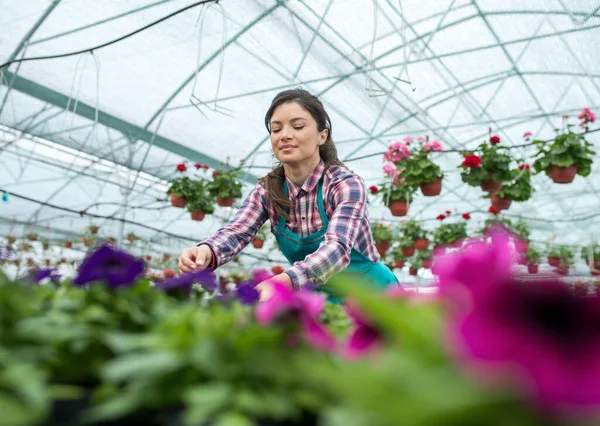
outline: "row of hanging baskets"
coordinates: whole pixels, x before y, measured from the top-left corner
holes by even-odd
[[[562,184],[571,183],[577,174],[585,178],[590,174],[594,156],[593,145],[584,138],[589,131],[589,125],[595,122],[597,116],[585,107],[578,116],[581,132],[575,132],[575,125],[568,122],[568,117],[564,116],[562,125],[554,139],[548,141],[532,140],[532,132],[526,132],[523,136],[525,141],[536,148],[535,160],[532,166],[519,159],[513,157],[509,147],[502,146],[499,136],[491,135],[488,141],[481,143],[476,149],[462,153],[463,160],[459,167],[462,181],[487,193],[484,197],[490,199],[492,213],[508,209],[513,202],[523,202],[529,200],[535,191],[531,182],[532,174],[546,173],[555,183]],[[444,175],[439,167],[428,157],[433,153],[444,151],[438,141],[429,142],[428,138],[418,137],[416,143],[410,135],[402,140],[391,144],[384,156],[383,171],[387,178],[379,187],[370,186],[371,193],[380,195],[393,216],[405,216],[418,190],[426,197],[436,196],[441,193]]]
[[[219,170],[214,170],[208,179],[206,175],[210,166],[196,163],[194,166],[195,172],[191,174],[185,162],[176,165],[176,170],[181,175],[168,181],[169,187],[167,191],[172,207],[187,208],[191,215],[192,220],[202,221],[206,214],[212,214],[215,210],[215,206],[231,207],[236,199],[241,198],[242,194],[242,184],[239,177],[239,169]]]

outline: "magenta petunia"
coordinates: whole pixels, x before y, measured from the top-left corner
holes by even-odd
[[[381,334],[359,310],[357,307],[350,303],[346,307],[347,312],[354,322],[354,329],[341,348],[340,356],[348,360],[352,360],[360,358],[370,353],[376,352],[380,348],[382,343]]]
[[[435,270],[439,280],[440,293],[450,308],[450,336],[460,356],[469,367],[490,377],[503,377],[522,387],[538,404],[548,409],[571,408],[575,406],[600,409],[600,299],[600,295],[584,298],[572,293],[564,283],[549,277],[544,280],[529,280],[512,274],[510,265],[513,254],[508,233],[494,229],[491,234],[491,243],[471,242],[460,252],[444,256],[436,261]]]
[[[326,295],[313,292],[304,289],[299,291],[295,291],[286,285],[271,279],[272,289],[272,296],[267,300],[258,304],[256,308],[256,317],[258,322],[264,324],[270,324],[282,318],[290,318],[297,323],[306,341],[315,348],[329,351],[334,349],[336,344],[335,339],[320,322],[318,318],[325,306]]]

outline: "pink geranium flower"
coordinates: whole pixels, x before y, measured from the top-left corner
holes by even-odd
[[[256,317],[258,322],[262,324],[270,324],[283,318],[290,318],[297,323],[304,338],[309,344],[316,348],[329,351],[334,349],[336,344],[335,339],[317,319],[325,307],[326,295],[311,292],[307,290],[294,291],[293,289],[282,283],[272,280],[273,290],[271,297],[267,300],[258,304],[256,311]]]
[[[440,143],[438,141],[434,141],[432,142],[426,143],[424,146],[425,151],[433,151],[442,152],[442,148]]]
[[[410,148],[404,143],[399,141],[394,143],[389,147],[387,152],[384,155],[384,160],[394,163],[398,162],[404,158],[410,158]]]
[[[413,142],[413,138],[410,136],[406,136],[403,140],[405,144],[409,145],[409,144]]]
[[[582,120],[582,121],[581,125],[584,126],[588,123],[592,123],[596,121],[596,116],[588,107],[584,107],[578,117],[578,119]]]
[[[524,137],[527,141],[532,136],[532,132],[528,131],[523,134],[523,139]]]
[[[423,143],[427,141],[428,140],[424,137],[420,136],[417,139],[417,140],[419,143]]]
[[[440,293],[450,306],[449,334],[461,359],[474,371],[485,374],[486,378],[502,378],[522,387],[542,407],[558,410],[578,406],[584,408],[600,408],[600,307],[600,295],[583,298],[572,293],[564,283],[553,279],[530,281],[519,279],[511,272],[512,251],[509,244],[510,239],[506,231],[492,230],[490,244],[481,241],[469,243],[462,251],[439,258],[434,266],[439,279]]]

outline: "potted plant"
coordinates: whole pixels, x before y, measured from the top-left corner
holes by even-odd
[[[417,275],[419,269],[423,267],[422,260],[416,256],[411,260],[411,261],[409,269],[409,273],[412,277]]]
[[[585,177],[589,175],[591,171],[591,167],[595,153],[592,149],[594,145],[586,140],[584,134],[575,133],[572,129],[573,125],[567,122],[568,117],[563,115],[563,126],[562,130],[556,129],[557,135],[552,143],[548,143],[538,140],[532,142],[539,147],[535,156],[537,158],[533,165],[536,172],[539,173],[543,172],[552,179],[554,183],[564,184],[571,183],[574,179],[576,174]]]
[[[411,237],[404,236],[400,236],[398,239],[398,243],[403,256],[406,257],[411,257],[415,255],[414,239]]]
[[[378,222],[374,222],[371,226],[371,230],[373,237],[377,250],[382,258],[390,247],[390,242],[392,239],[392,234],[391,227]]]
[[[421,262],[421,266],[426,269],[430,269],[432,265],[433,260],[432,257],[432,252],[428,250],[424,250],[426,251],[420,251],[416,254],[415,259],[420,261]]]
[[[264,242],[267,238],[271,230],[270,227],[270,223],[266,223],[261,226],[261,227],[253,239],[252,242],[253,247],[259,249],[263,247],[264,243]]]
[[[583,247],[581,253],[581,257],[590,268],[590,271],[594,269],[599,270],[600,268],[600,244],[594,244],[590,246]]]
[[[73,243],[71,242],[73,241],[65,241],[64,245],[66,249],[67,248],[72,248]]]
[[[35,233],[27,233],[24,237],[30,241],[36,241],[38,239],[38,235]]]
[[[526,253],[527,265],[529,274],[538,274],[539,263],[541,259],[542,255],[541,251],[535,248],[530,246]]]
[[[392,254],[393,259],[395,268],[402,269],[407,259],[404,255],[402,249],[404,248],[399,245],[395,245],[393,249]]]
[[[216,196],[217,204],[224,207],[229,207],[233,205],[234,201],[242,196],[242,184],[239,178],[240,173],[238,169],[231,169],[229,170],[215,170],[213,173],[213,180],[209,187],[212,194]]]
[[[382,185],[379,193],[382,194],[384,203],[390,210],[393,216],[397,217],[406,215],[408,211],[409,205],[413,200],[413,196],[416,189],[400,182],[396,183],[392,182],[387,182]]]
[[[417,220],[411,219],[401,225],[401,228],[400,228],[402,235],[408,239],[412,239],[413,243],[409,244],[417,250],[426,250],[430,241],[427,238],[427,231],[423,229]]]
[[[8,244],[14,244],[16,241],[16,237],[10,235],[8,236],[7,237]]]
[[[98,233],[99,229],[99,226],[95,225],[90,225],[88,228],[89,232],[94,235]]]
[[[469,185],[475,187],[480,186],[482,190],[492,193],[501,190],[503,182],[510,179],[510,164],[512,160],[508,154],[507,148],[499,146],[500,139],[496,136],[491,136],[489,143],[485,142],[481,144],[473,151],[463,153],[464,159],[460,166],[462,180]]]
[[[454,247],[459,247],[462,240],[467,237],[467,226],[466,222],[459,222],[455,223],[449,223],[441,224],[433,233],[433,240],[435,246],[444,246],[451,245]]]
[[[516,224],[511,228],[517,238],[515,242],[515,247],[517,252],[522,253],[526,253],[529,247],[530,227],[528,223],[522,220],[518,220]]]
[[[139,238],[135,233],[132,232],[129,232],[126,236],[126,240],[130,243],[132,243],[140,239]]]
[[[441,152],[442,148],[439,142],[427,142],[421,141],[418,145],[417,149],[413,150],[410,157],[401,159],[398,165],[404,171],[400,174],[405,180],[406,184],[413,187],[419,187],[424,196],[436,196],[440,194],[442,187],[443,174],[440,167],[429,158],[429,154],[434,151]]]
[[[190,212],[192,220],[197,221],[202,221],[206,214],[211,214],[215,211],[214,198],[210,191],[209,187],[210,183],[203,179],[198,180],[190,181],[186,194],[186,209]]]
[[[176,165],[176,171],[182,174],[175,178],[168,181],[169,186],[166,192],[170,197],[171,202],[172,206],[181,208],[185,207],[186,203],[186,196],[189,190],[191,179],[187,176],[182,175],[187,169],[185,162]]]
[[[560,263],[561,256],[561,252],[560,247],[556,246],[549,246],[547,250],[547,260],[549,265],[554,267],[558,267]]]
[[[508,209],[513,201],[522,202],[529,200],[535,191],[531,183],[531,179],[530,166],[526,164],[521,164],[518,169],[511,171],[511,181],[507,184],[505,183],[501,189],[494,193],[490,193],[491,205],[497,210],[503,210]]]
[[[559,255],[560,259],[559,264],[557,267],[557,272],[562,275],[566,275],[568,272],[570,267],[574,264],[575,258],[575,254],[573,250],[569,247],[565,246],[561,246],[559,250]]]

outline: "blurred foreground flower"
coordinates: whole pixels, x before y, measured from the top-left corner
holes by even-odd
[[[213,272],[209,270],[203,270],[189,273],[176,277],[166,279],[156,283],[156,287],[166,291],[178,289],[182,290],[188,295],[191,291],[193,284],[200,284],[206,291],[213,291],[217,288],[217,284]]]
[[[290,320],[298,324],[303,335],[306,341],[314,347],[325,350],[330,350],[334,349],[336,343],[334,338],[318,320],[319,316],[325,307],[326,295],[303,290],[295,291],[286,285],[273,280],[272,282],[272,296],[267,300],[258,304],[256,310],[257,322],[264,324],[269,324],[276,321],[283,321]]]
[[[73,284],[81,286],[96,281],[103,281],[112,288],[126,286],[133,284],[139,276],[143,274],[144,268],[144,261],[124,252],[116,249],[108,245],[103,245],[88,255],[83,261],[78,270],[77,275],[74,279]]]
[[[451,307],[450,327],[452,340],[457,344],[457,349],[468,365],[495,377],[507,377],[524,388],[542,407],[555,409],[575,406],[600,409],[600,295],[584,298],[571,293],[566,284],[550,277],[544,280],[529,281],[512,274],[510,268],[513,254],[509,245],[510,239],[506,232],[494,229],[491,233],[491,245],[484,242],[471,242],[460,252],[444,256],[436,261],[435,272],[439,277],[440,291]]]

